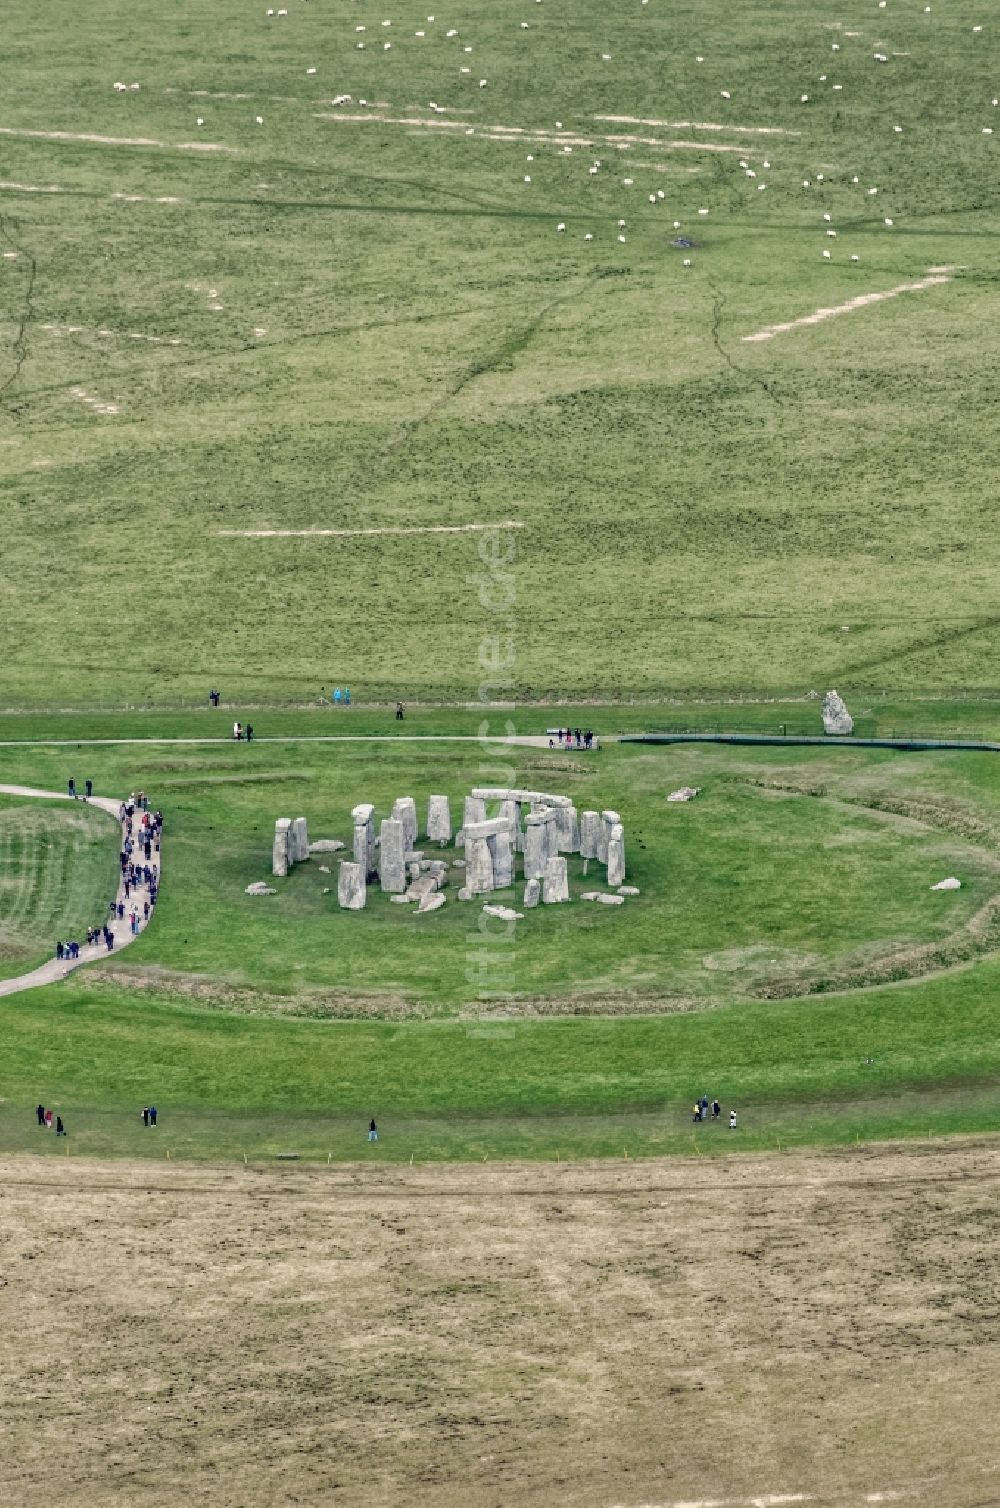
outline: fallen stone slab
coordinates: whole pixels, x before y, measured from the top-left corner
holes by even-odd
[[[442,894],[435,892],[424,897],[420,902],[418,908],[418,913],[425,913],[438,909],[445,904],[447,897]]]
[[[338,852],[344,849],[346,845],[342,841],[335,839],[323,839],[308,843],[308,850],[310,854],[317,853],[333,853]]]
[[[506,906],[500,905],[486,904],[483,908],[483,913],[496,918],[507,921],[514,921],[523,919],[523,914]]]
[[[245,894],[253,896],[272,895],[277,893],[276,889],[267,885],[265,882],[259,881],[252,883],[245,888]]]
[[[391,903],[402,904],[408,904],[416,901],[418,897],[408,892],[403,894],[391,894],[389,898]]]
[[[625,900],[624,896],[619,893],[614,894],[602,892],[595,895],[595,900],[600,903],[608,905],[623,905]]]
[[[624,896],[638,896],[641,890],[637,887],[629,885],[621,885],[618,889],[618,894]]]
[[[457,899],[461,901],[468,901],[472,899],[473,895],[472,890],[464,886],[457,891]]]
[[[330,867],[327,865],[320,864],[322,865],[317,866],[320,873],[329,874],[331,873]]]
[[[686,802],[692,800],[699,794],[700,788],[686,786],[678,789],[670,793],[666,799],[670,802]]]
[[[957,878],[953,876],[945,879],[929,887],[935,891],[953,891],[961,888],[961,881]]]

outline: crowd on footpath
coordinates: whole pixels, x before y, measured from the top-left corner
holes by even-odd
[[[159,887],[159,858],[163,821],[162,811],[150,811],[148,796],[140,790],[119,805],[118,814],[122,835],[119,857],[121,877],[117,896],[109,904],[109,915],[101,926],[87,929],[87,945],[99,946],[102,941],[108,953],[114,950],[116,923],[127,923],[132,937],[137,936],[150,918],[156,903]],[[56,959],[74,961],[79,959],[81,944],[76,940],[56,942]],[[68,782],[69,795],[76,797],[75,780],[71,777]],[[92,794],[92,781],[86,780],[87,797]]]
[[[722,1113],[722,1108],[719,1101],[716,1097],[710,1103],[707,1095],[703,1095],[700,1100],[695,1102],[692,1109],[692,1119],[696,1124],[710,1119],[714,1122],[720,1120]],[[733,1108],[729,1113],[729,1129],[737,1129],[737,1111]]]
[[[594,733],[590,730],[559,728],[549,739],[549,748],[582,749],[589,750],[593,748],[594,742]]]
[[[245,727],[238,721],[234,723],[232,735],[234,741],[242,741],[245,739],[248,743],[254,739],[254,730],[252,724],[247,723]]]

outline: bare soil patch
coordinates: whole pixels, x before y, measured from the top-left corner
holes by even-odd
[[[964,1508],[997,1500],[994,1399],[999,1344],[994,1279],[1000,1146],[985,1139],[807,1155],[536,1166],[209,1168],[25,1157],[0,1161],[0,1363],[5,1377],[0,1497],[23,1508],[211,1501],[220,1508],[262,1504],[578,1505],[781,1502],[850,1505],[890,1500]]]

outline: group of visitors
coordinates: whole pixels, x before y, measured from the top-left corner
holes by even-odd
[[[112,923],[116,921],[127,922],[132,936],[136,936],[149,919],[158,896],[158,864],[153,855],[160,853],[163,816],[161,811],[150,812],[148,795],[143,791],[133,793],[119,805],[118,817],[122,827],[122,839],[119,857],[121,878],[118,895],[110,902],[108,919],[100,926],[87,929],[86,940],[89,947],[99,946],[102,940],[109,954],[114,949],[115,933]],[[55,959],[75,962],[80,959],[81,944],[75,940],[56,942]],[[71,778],[69,784],[72,795],[74,783]],[[92,784],[87,781],[88,795]]]
[[[218,708],[220,701],[220,692],[214,688],[209,691],[208,695],[210,704],[213,708]]]
[[[68,794],[71,799],[80,799],[79,794],[77,790],[75,778],[71,776],[68,781]],[[93,795],[93,782],[90,778],[85,781],[85,791],[82,799],[87,800]]]
[[[588,750],[592,749],[594,741],[594,733],[590,730],[582,730],[578,727],[574,729],[558,729],[554,735],[549,738],[549,748],[581,749]]]
[[[714,1097],[710,1104],[707,1095],[703,1095],[700,1100],[695,1102],[692,1109],[692,1120],[697,1123],[706,1121],[710,1119],[714,1122],[720,1120],[722,1113],[722,1108],[718,1099]],[[737,1111],[733,1108],[729,1114],[729,1129],[737,1129]]]
[[[335,687],[330,695],[330,700],[332,704],[339,706],[347,706],[351,705],[351,693],[348,687],[343,688]]]
[[[53,1129],[53,1111],[47,1108],[40,1102],[36,1108],[37,1122],[39,1126],[48,1129]],[[56,1115],[54,1128],[57,1136],[67,1135],[64,1123],[60,1115]]]
[[[149,1127],[156,1127],[158,1114],[156,1105],[150,1105],[142,1109],[141,1116],[144,1126]]]
[[[245,727],[238,721],[234,723],[232,736],[235,741],[253,741],[254,735],[253,724],[247,723]]]

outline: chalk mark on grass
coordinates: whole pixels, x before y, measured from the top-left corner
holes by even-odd
[[[934,273],[921,279],[899,284],[890,289],[859,295],[839,305],[822,307],[808,314],[789,321],[774,324],[741,338],[744,343],[763,342],[771,339],[776,335],[788,332],[797,328],[815,325],[830,319],[851,313],[879,302],[890,300],[907,293],[922,291],[928,288],[952,282],[951,270],[947,271]]]
[[[498,529],[519,529],[525,527],[522,522],[506,520],[493,523],[471,523],[451,525],[402,526],[385,526],[354,528],[260,529],[223,529],[216,531],[218,537],[237,538],[311,537],[339,537],[477,532]]]

